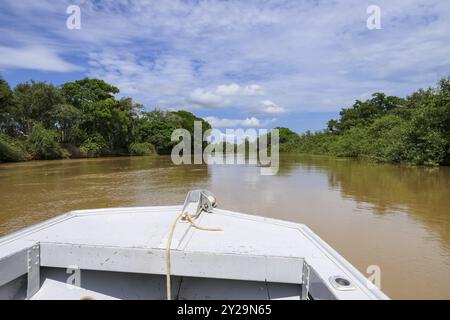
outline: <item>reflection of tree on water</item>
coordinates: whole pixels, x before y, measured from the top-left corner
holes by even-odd
[[[296,170],[300,167],[307,172],[315,172],[320,171],[325,173],[328,172],[328,162],[337,161],[341,161],[345,159],[333,158],[329,156],[319,156],[303,154],[285,154],[281,153],[280,156],[280,165],[278,175],[290,175],[292,171]]]
[[[187,193],[190,189],[204,188],[209,178],[208,165],[187,165],[175,166],[169,156],[150,156],[148,157],[126,157],[46,161],[19,163],[4,165],[0,171],[0,177],[9,183],[0,184],[0,202],[2,206],[0,217],[0,236],[7,233],[68,211],[92,208],[134,206],[182,204]]]
[[[299,155],[280,159],[280,174],[285,174],[300,166],[303,170],[327,172],[329,187],[340,191],[345,198],[349,198],[361,204],[369,204],[373,206],[372,210],[377,214],[385,214],[399,212],[406,212],[423,223],[444,238],[446,243],[450,246],[450,167],[433,168],[398,166],[392,165],[371,163],[364,161]]]

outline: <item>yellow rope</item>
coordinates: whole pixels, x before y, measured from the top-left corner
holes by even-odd
[[[210,228],[202,227],[196,224],[190,215],[185,215],[187,216],[183,216],[183,220],[184,219],[190,222],[193,227],[200,230],[205,231],[223,231],[223,229],[219,228]]]
[[[166,248],[166,280],[167,300],[171,300],[171,279],[170,266],[171,268],[170,261],[170,252],[172,240],[177,224],[180,219],[189,221],[192,226],[197,229],[204,231],[224,231],[219,228],[210,228],[202,227],[198,225],[194,222],[193,216],[186,213],[182,213],[176,217],[173,224],[167,241]],[[202,209],[201,207],[195,215],[197,217],[201,213]]]
[[[166,280],[167,296],[167,300],[171,300],[171,287],[170,266],[170,252],[171,244],[174,232],[177,224],[179,220],[183,215],[184,214],[179,214],[181,215],[178,215],[173,224],[170,232],[166,246]]]

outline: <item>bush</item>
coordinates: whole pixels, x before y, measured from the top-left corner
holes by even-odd
[[[323,141],[326,145],[323,149],[328,150],[327,153],[334,156],[343,157],[354,157],[367,156],[368,152],[368,147],[370,143],[368,139],[368,134],[367,129],[360,127],[353,127],[345,132],[344,134],[338,135],[333,139],[330,135],[325,136],[327,140]],[[322,135],[326,135],[323,132]]]
[[[155,149],[153,145],[147,142],[142,142],[144,143],[132,143],[129,147],[129,151],[131,155],[138,156],[143,156],[150,155],[155,153]]]
[[[409,147],[406,152],[406,156],[407,162],[416,165],[437,166],[444,162],[446,155],[446,139],[438,132],[434,131],[430,131],[425,134],[419,136],[414,133],[408,136]]]
[[[100,134],[97,134],[90,136],[81,144],[80,149],[82,152],[86,153],[87,156],[97,156],[101,154],[103,150],[105,150],[107,145],[105,140]]]
[[[178,117],[170,113],[157,110],[156,111],[144,113],[134,130],[135,141],[144,142],[148,142],[154,145],[158,154],[170,154],[172,149],[177,143],[170,140],[173,131],[181,127]]]
[[[380,162],[404,163],[414,165],[421,165],[434,166],[450,164],[450,77],[442,80],[437,88],[417,91],[405,99],[385,95],[380,93],[374,94],[373,98],[364,102],[358,101],[350,108],[341,110],[340,119],[328,121],[328,130],[312,133],[308,132],[302,135],[296,147],[292,148],[292,141],[297,141],[296,136],[288,136],[285,142],[280,140],[280,144],[288,151],[330,155],[348,157],[357,157],[366,158]]]
[[[27,152],[23,142],[17,139],[14,139],[0,133],[0,162],[9,162],[26,161],[31,159],[31,155]]]
[[[56,131],[47,129],[43,127],[40,123],[34,125],[28,138],[28,145],[35,159],[51,159],[68,158],[68,152],[61,147],[58,141],[58,134]]]
[[[407,130],[407,124],[401,117],[394,115],[388,115],[375,120],[374,122],[370,127],[368,131],[368,137],[367,156],[372,159],[378,162],[391,162],[396,163],[407,162],[406,155],[406,151],[408,148],[406,140]]]

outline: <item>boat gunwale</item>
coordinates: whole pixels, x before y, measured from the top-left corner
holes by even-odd
[[[367,295],[377,299],[390,299],[383,292],[367,279],[350,263],[309,228],[303,224],[282,220],[216,208],[210,213],[204,213],[207,215],[212,214],[216,214],[268,224],[294,229],[303,235],[321,252],[342,271],[356,280],[357,287]],[[47,220],[19,230],[0,238],[0,247],[8,244],[23,237],[27,236],[71,219],[77,217],[85,217],[90,216],[123,214],[138,213],[153,213],[163,211],[172,213],[181,210],[183,206],[177,205],[175,206],[153,206],[131,207],[105,208],[94,209],[76,210],[68,212]],[[314,260],[307,257],[269,256],[266,254],[256,255],[246,254],[246,256],[295,258],[299,259],[303,259],[308,263],[314,265]],[[40,242],[29,239],[29,245],[23,246],[11,253],[12,255]],[[84,246],[119,248],[124,249],[128,247],[114,246],[94,245],[84,244]],[[136,246],[129,249],[160,250],[160,248],[153,248]],[[333,291],[335,291],[327,280],[322,278],[327,287]],[[178,250],[187,253],[195,253],[195,251]],[[57,244],[63,244],[63,242],[47,242]],[[1,259],[7,258],[10,255],[3,255]],[[237,254],[230,252],[229,254]],[[77,245],[72,243],[71,245]]]

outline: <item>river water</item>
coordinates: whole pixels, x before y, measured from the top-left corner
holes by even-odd
[[[71,210],[106,207],[182,204],[187,191],[204,187],[214,192],[221,208],[303,223],[308,226],[366,275],[368,266],[379,266],[381,270],[381,289],[393,299],[426,298],[450,299],[450,168],[419,168],[374,164],[353,160],[301,155],[283,155],[280,161],[280,170],[276,176],[262,176],[258,167],[250,165],[173,165],[169,157],[162,156],[111,158],[31,162],[0,165],[0,236]]]

